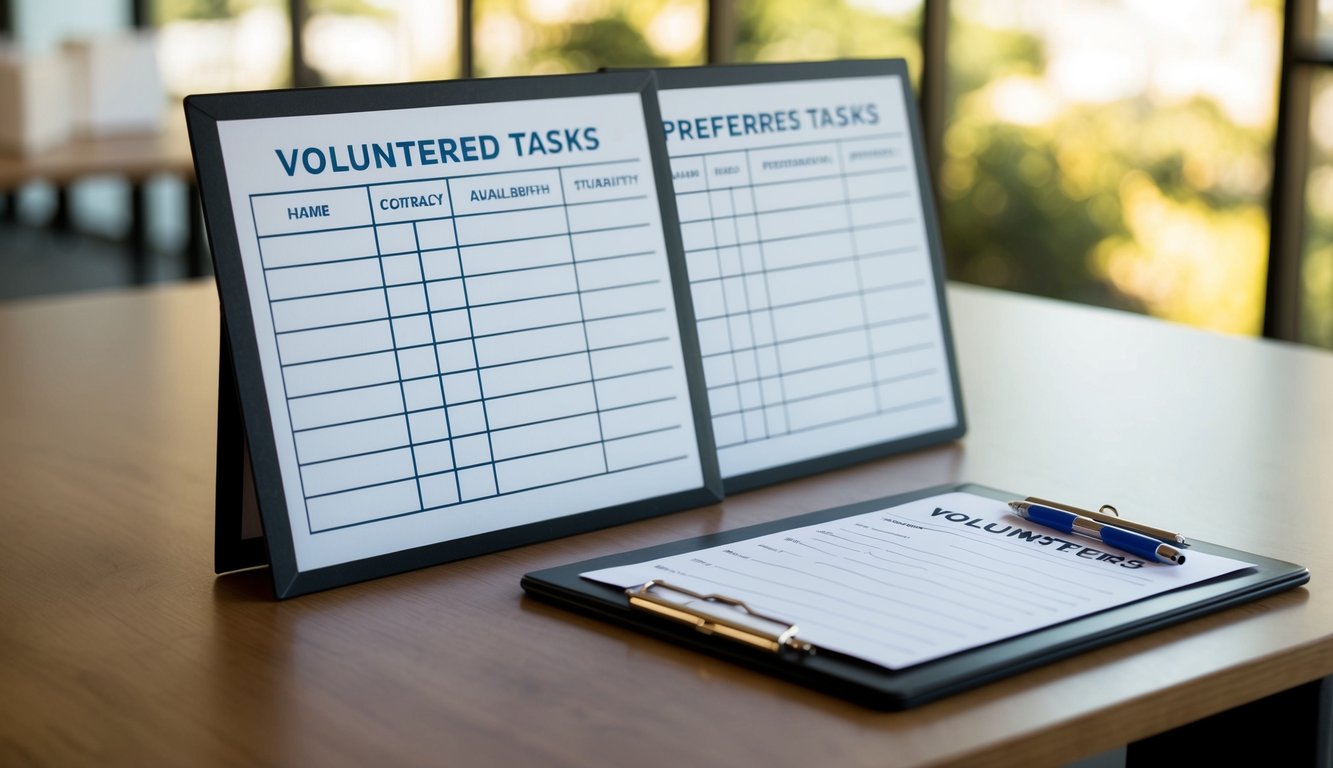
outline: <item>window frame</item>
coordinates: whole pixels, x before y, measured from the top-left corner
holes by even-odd
[[[1303,292],[1301,277],[1304,256],[1306,217],[1305,204],[1310,135],[1309,123],[1311,90],[1316,72],[1333,68],[1333,49],[1321,50],[1316,36],[1317,0],[1286,0],[1283,5],[1283,25],[1278,78],[1277,118],[1273,137],[1272,172],[1268,204],[1270,235],[1264,293],[1263,337],[1300,341]],[[937,179],[942,166],[942,140],[951,110],[950,95],[947,91],[950,0],[922,0],[920,39],[922,66],[918,96],[929,170]],[[706,0],[706,64],[728,63],[734,60],[737,37],[737,0]],[[297,88],[318,85],[318,76],[304,61],[304,21],[309,17],[309,0],[285,0],[291,21],[290,56],[290,80]],[[475,0],[454,0],[457,10],[456,45],[460,78],[474,78]],[[129,0],[133,27],[144,28],[152,25],[152,0]],[[15,0],[0,0],[0,38],[14,36]]]

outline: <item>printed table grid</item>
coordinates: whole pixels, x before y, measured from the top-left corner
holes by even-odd
[[[612,173],[629,187],[652,184],[638,159],[251,195],[250,202],[309,532],[320,533],[687,459],[677,445],[663,437],[682,431],[669,360],[675,330],[661,279],[647,275],[658,250],[647,250],[636,232],[649,229],[656,214],[651,195],[601,191],[587,181],[589,171]],[[331,219],[309,227],[299,212],[308,209]],[[359,207],[349,205],[350,195],[361,195]]]
[[[919,204],[913,196],[910,149],[904,133],[896,131],[852,138],[826,139],[672,156],[682,230],[718,450],[938,404],[945,399],[928,389],[940,372],[932,314],[919,298],[930,286]],[[680,183],[682,169],[702,183]]]

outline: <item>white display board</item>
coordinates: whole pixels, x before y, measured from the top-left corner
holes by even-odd
[[[224,245],[218,254],[219,276],[272,562],[275,524],[289,531],[293,574],[316,571],[500,531],[524,531],[500,546],[564,531],[539,524],[601,510],[665,510],[707,501],[712,443],[697,428],[690,382],[694,343],[677,313],[671,262],[680,258],[665,230],[641,77],[622,76],[631,91],[347,111],[212,120],[229,215],[204,190],[210,226],[235,233],[234,253]],[[229,106],[227,96],[215,96],[192,105],[205,112]],[[203,119],[191,114],[197,153]],[[368,574],[416,565],[416,556]],[[281,505],[265,504],[265,489],[280,495]],[[444,560],[477,547],[439,552]],[[581,78],[557,78],[561,86],[577,86]],[[355,569],[335,582],[365,576]]]
[[[963,421],[942,290],[942,266],[905,69],[901,62],[864,62],[660,70],[659,94],[721,470],[729,491],[961,436]]]

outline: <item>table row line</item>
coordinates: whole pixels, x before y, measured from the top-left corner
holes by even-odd
[[[895,351],[878,354],[865,353],[817,368],[809,368],[801,371],[766,375],[758,364],[741,373],[750,375],[735,380],[710,383],[708,393],[710,412],[713,418],[775,405],[793,406],[810,403],[819,408],[820,402],[846,392],[867,388],[880,387],[893,394],[893,401],[927,396],[935,385],[923,380],[936,374],[938,369],[934,364],[938,356],[933,344],[921,344]]]
[[[844,175],[850,178],[863,174],[904,169],[912,157],[910,146],[901,135],[883,135],[843,141],[823,141],[700,155],[675,156],[671,158],[672,182],[677,194],[725,186],[762,186],[825,177],[832,174]]]
[[[653,354],[665,354],[671,330],[666,313],[658,309],[607,320],[570,321],[485,336],[469,336],[466,311],[441,312],[335,329],[281,336],[279,348],[289,396],[299,396],[323,389],[341,389],[392,380],[408,380],[435,374],[480,370],[493,382],[509,381],[520,384],[533,375],[548,377],[586,357],[590,379],[623,373],[629,361],[651,362]],[[900,302],[865,301],[862,292],[777,310],[752,309],[706,318],[698,322],[700,350],[706,366],[714,356],[765,349],[794,362],[816,360],[838,353],[848,340],[863,339],[873,348],[896,348],[933,335],[926,298],[909,291]]]
[[[436,320],[435,341],[472,335],[487,336],[576,321],[593,322],[648,311],[657,283],[632,280],[647,270],[635,268],[644,261],[629,259],[585,270],[566,265],[528,270],[501,278],[457,278],[387,287],[381,285],[348,289],[335,293],[275,300],[270,306],[276,331],[286,337],[319,339],[321,344],[333,342],[343,329],[380,320],[430,316]],[[847,257],[777,270],[744,272],[732,276],[714,277],[707,259],[698,261],[700,276],[690,285],[695,314],[702,320],[746,310],[795,308],[821,302],[836,302],[846,294],[912,288],[921,283],[924,266],[888,252],[866,257]],[[743,269],[759,259],[755,254],[740,254],[730,263]]]
[[[651,279],[582,289],[572,268],[564,272],[534,273],[508,280],[489,281],[484,285],[457,279],[405,285],[389,288],[377,287],[270,302],[275,332],[280,334],[348,326],[376,320],[466,309],[470,315],[474,334],[501,333],[560,321],[544,312],[558,308],[562,299],[572,298],[581,309],[582,318],[591,320],[623,315],[660,305],[662,298],[659,280]]]
[[[663,440],[659,432],[638,443],[619,446],[620,450],[612,451],[599,444],[578,447],[540,456],[415,477],[308,499],[306,505],[311,533],[339,529],[383,519],[448,507],[456,504],[583,480],[593,477],[683,460],[687,457],[675,450],[679,442]]]
[[[681,224],[683,249],[687,252],[704,248],[788,240],[834,232],[850,232],[870,234],[873,239],[885,238],[885,229],[895,227],[910,235],[909,225],[919,225],[918,213],[905,207],[836,202],[807,207],[768,217],[748,216],[717,217]]]
[[[275,304],[297,299],[388,288],[391,293],[420,291],[422,284],[433,286],[444,281],[453,281],[436,290],[458,290],[460,300],[465,289],[469,303],[481,305],[503,302],[535,294],[533,287],[549,283],[561,291],[584,290],[593,291],[641,282],[643,275],[651,273],[657,263],[654,252],[637,251],[581,260],[571,259],[567,248],[532,252],[522,255],[523,264],[497,270],[463,273],[458,255],[452,251],[385,257],[371,257],[301,266],[267,272],[265,276],[270,300]]]
[[[561,351],[550,351],[540,348],[490,364],[478,365],[476,341],[466,340],[385,351],[286,366],[281,370],[288,398],[350,390],[396,381],[406,381],[431,376],[470,372],[485,373],[490,381],[510,381],[521,384],[525,379],[557,363],[582,360],[591,370],[591,380],[607,379],[671,364],[675,347],[670,338],[659,336],[613,346],[590,348],[579,338]]]
[[[707,304],[720,299],[743,306],[782,306],[796,304],[806,299],[836,296],[852,288],[874,288],[918,282],[928,275],[930,266],[911,256],[919,248],[907,247],[857,254],[847,247],[823,250],[808,255],[806,262],[766,268],[766,254],[757,248],[724,249],[691,253],[687,258],[692,293],[696,304],[696,314],[705,316],[717,313],[700,311],[699,302]]]
[[[606,445],[609,455],[615,455],[615,467],[636,463],[643,457],[635,446],[656,441],[651,436],[681,426],[674,422],[643,424],[628,423],[631,429],[608,433],[598,414],[592,413],[523,429],[522,435],[481,433],[453,436],[418,437],[414,429],[410,440],[378,450],[371,450],[301,465],[304,494],[309,498],[376,483],[499,462],[535,458],[571,448],[600,443]],[[421,415],[442,422],[444,418],[438,411]],[[678,411],[674,406],[663,411],[669,415]]]
[[[676,197],[679,222],[684,224],[696,221],[735,216],[751,216],[772,217],[814,206],[835,204],[882,205],[902,201],[915,205],[917,194],[909,179],[900,174],[883,173],[852,176],[836,175],[770,187],[731,187],[693,192],[677,192]]]
[[[797,291],[799,281],[788,281],[795,286],[791,291],[780,282],[775,286],[773,276],[762,274],[708,281],[691,285],[694,310],[699,323],[717,319],[773,312],[788,316],[793,310],[812,309],[817,306],[830,308],[848,299],[863,299],[868,307],[875,303],[876,312],[867,318],[867,322],[878,322],[888,319],[899,305],[889,306],[883,303],[889,300],[911,302],[907,305],[913,311],[919,311],[931,298],[918,290],[925,281],[923,277],[889,282],[904,275],[865,274],[866,269],[858,276],[855,265],[844,265],[837,271],[843,273],[837,281],[833,280],[834,271],[810,272],[809,276],[823,278],[828,283],[816,283],[818,290]]]
[[[507,362],[493,356],[502,354],[514,361],[523,357],[523,345],[559,338],[577,346],[569,349],[602,349],[673,333],[665,308],[653,308],[584,320],[576,295],[565,295],[561,302],[543,301],[539,310],[520,317],[506,316],[496,323],[494,314],[466,308],[406,314],[335,326],[286,332],[277,337],[279,358],[284,366],[474,339],[483,367]]]
[[[808,432],[841,424],[847,424],[888,414],[916,411],[946,404],[944,399],[936,395],[930,395],[918,400],[892,402],[889,398],[893,394],[887,386],[863,386],[830,396],[825,403],[803,404],[799,408],[780,404],[746,410],[715,417],[712,422],[716,449],[722,450],[749,443]],[[933,391],[939,390],[937,382]]]
[[[362,258],[461,248],[469,257],[484,259],[497,252],[500,256],[534,247],[552,246],[558,240],[566,240],[565,249],[584,257],[595,258],[622,253],[627,239],[640,239],[652,229],[652,216],[640,201],[634,210],[611,208],[580,226],[569,221],[560,210],[504,214],[477,221],[466,227],[442,220],[375,226],[321,230],[260,240],[262,263],[265,270]]]
[[[448,408],[441,408],[438,396],[427,409],[403,411],[405,400],[411,398],[396,387],[374,388],[349,411],[337,412],[325,406],[308,408],[292,414],[293,421],[306,426],[293,430],[300,463],[312,463],[421,442],[489,433],[495,442],[513,446],[514,451],[500,451],[504,458],[516,456],[545,432],[548,424],[591,414],[597,415],[612,436],[623,436],[637,431],[636,424],[660,420],[672,412],[669,407],[676,397],[662,377],[640,377],[637,388],[625,382],[612,386],[607,382],[586,382],[555,386],[525,395],[448,403]],[[437,395],[442,386],[438,378],[433,383]]]
[[[819,224],[817,229],[808,229],[780,236],[766,236],[751,240],[742,238],[738,228],[707,223],[701,228],[692,230],[688,235],[682,232],[686,256],[702,251],[710,252],[722,248],[758,248],[766,255],[771,252],[781,259],[789,259],[830,246],[841,252],[876,252],[909,245],[919,246],[925,240],[917,220],[904,218],[887,220],[859,226],[834,226],[836,222],[830,221]]]
[[[440,300],[459,301],[464,288],[472,305],[490,305],[554,292],[543,288],[555,275],[565,293],[577,288],[590,291],[633,284],[637,276],[651,271],[656,253],[641,251],[575,260],[565,248],[558,245],[549,249],[532,249],[507,255],[484,271],[452,250],[385,257],[362,257],[357,259],[285,268],[268,272],[266,278],[271,301],[280,302],[388,287],[392,294],[411,295],[412,286],[462,279],[468,282],[447,289],[457,294]],[[694,250],[686,254],[687,268],[692,284],[727,276],[774,274],[841,262],[859,261],[865,270],[886,275],[920,274],[921,264],[904,256],[922,249],[920,244],[901,244],[873,251],[869,234],[861,242],[846,230],[809,236],[799,241],[768,242]]]
[[[331,433],[318,430],[362,424],[390,415],[409,414],[443,408],[457,409],[457,419],[467,433],[485,429],[507,429],[598,409],[610,411],[671,397],[670,366],[658,365],[603,378],[590,378],[588,356],[575,354],[499,369],[509,375],[497,376],[496,370],[424,376],[405,380],[388,380],[363,386],[290,398],[287,406],[294,433],[318,433],[326,440]],[[712,410],[720,411],[782,401],[800,401],[820,397],[843,387],[890,381],[935,366],[938,355],[934,342],[926,340],[891,346],[879,339],[845,335],[834,344],[807,348],[784,360],[777,346],[706,359],[704,372]],[[358,426],[346,432],[356,434],[365,427]]]
[[[476,215],[542,207],[575,208],[630,197],[641,199],[656,196],[651,176],[640,174],[641,160],[635,159],[573,169],[550,169],[501,172],[463,177],[446,177],[376,184],[344,186],[252,195],[249,202],[257,233],[261,238],[323,229],[352,227],[424,219]]]
[[[610,221],[644,223],[653,220],[655,196],[637,195],[578,205],[536,204],[465,216],[446,215],[431,207],[387,221],[344,214],[302,219],[297,226],[259,228],[260,241],[267,246],[265,266],[279,265],[301,246],[321,234],[346,233],[364,250],[386,254],[512,241],[557,234],[593,232],[605,229]],[[757,217],[762,228],[779,224],[787,215],[834,205],[853,207],[858,217],[865,218],[880,210],[915,213],[918,204],[913,190],[899,174],[879,173],[848,176],[836,175],[766,187],[734,188],[722,191],[677,194],[680,222],[687,223],[736,216]],[[331,190],[328,195],[346,195],[348,190]],[[315,207],[321,210],[334,210],[326,204]]]
[[[825,354],[835,354],[847,339],[859,339],[874,348],[887,349],[900,347],[935,337],[935,328],[930,321],[934,316],[926,312],[895,314],[902,309],[882,303],[859,306],[853,297],[842,300],[850,305],[847,312],[818,314],[817,307],[810,311],[817,316],[816,322],[783,333],[772,313],[759,310],[706,321],[700,324],[701,356],[705,363],[717,356],[752,353],[767,350],[797,360],[817,360]],[[871,316],[884,319],[866,320]]]
[[[834,351],[821,355],[819,359],[802,360],[794,366],[784,366],[771,348],[748,353],[709,358],[704,367],[711,410],[722,411],[788,401],[801,401],[824,396],[845,387],[891,381],[915,372],[935,367],[939,357],[937,346],[933,341],[921,341],[897,347],[872,348],[862,339],[849,338]],[[733,396],[738,401],[731,406]]]

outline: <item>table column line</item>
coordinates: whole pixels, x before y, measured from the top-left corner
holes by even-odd
[[[749,290],[749,278],[745,266],[744,253],[739,235],[738,218],[735,205],[736,198],[734,185],[725,189],[730,201],[732,226],[735,241],[737,263],[740,269],[738,277],[741,283],[746,305],[746,319],[751,336],[751,348],[749,352],[755,367],[755,383],[759,404],[758,408],[763,428],[762,440],[772,436],[768,427],[766,400],[764,393],[764,379],[755,329],[754,315],[756,311]],[[745,410],[742,404],[742,419],[746,419]],[[758,233],[758,219],[756,215],[756,237]]]
[[[416,461],[415,442],[412,436],[411,420],[407,413],[405,391],[399,358],[391,306],[389,302],[387,280],[385,276],[383,260],[378,234],[378,223],[374,214],[374,203],[369,185],[363,185],[366,195],[367,204],[371,214],[371,230],[375,243],[377,262],[383,294],[387,321],[389,328],[398,387],[403,410],[402,415],[404,420],[408,438],[408,447],[412,462],[413,481],[416,486],[419,510],[425,507],[420,486],[420,477]],[[423,281],[423,299],[424,297],[424,285]]]
[[[856,240],[850,193],[843,156],[843,140],[836,140],[835,144],[844,196],[844,206],[848,219],[848,236],[853,256],[852,263],[856,273],[860,305],[862,310],[863,322],[870,373],[870,384],[875,401],[876,414],[884,413],[884,408],[880,392],[875,350],[871,332],[871,321],[865,295],[866,288],[862,267],[860,250]]]
[[[449,198],[450,210],[454,215],[450,217],[451,224],[454,234],[455,251],[459,269],[459,277],[469,328],[469,338],[473,355],[473,370],[477,380],[479,399],[481,404],[494,490],[493,497],[501,494],[500,490],[484,384],[480,370],[480,361],[477,355],[477,349],[471,302],[468,296],[467,277],[461,254],[462,246],[458,236],[457,211],[452,195],[452,178],[445,178],[446,192]],[[457,481],[458,467],[455,467]]]
[[[603,458],[604,472],[609,472],[609,459],[607,453],[604,427],[597,387],[597,380],[591,356],[591,347],[588,336],[586,316],[576,254],[563,179],[563,168],[557,167],[557,179],[560,187],[561,205],[566,226],[566,236],[570,251],[570,263],[574,276],[575,292],[579,309],[580,322],[585,349],[585,358],[587,362],[589,381],[592,391],[598,427],[598,440]]]
[[[455,481],[457,502],[462,503],[461,484],[458,475],[457,459],[454,448],[452,427],[449,415],[449,406],[445,393],[443,381],[443,372],[440,368],[438,341],[435,331],[429,292],[426,288],[424,260],[421,251],[417,220],[411,222],[418,264],[422,279],[422,284],[426,306],[426,320],[430,330],[432,355],[437,372],[437,383],[441,398],[441,407],[446,425],[452,469]],[[457,254],[458,249],[456,234],[454,248]],[[423,497],[422,509],[426,508]],[[480,378],[478,373],[478,383],[480,387]],[[461,258],[459,261],[461,271]]]
[[[708,208],[709,233],[717,269],[719,289],[722,305],[722,321],[726,332],[727,352],[732,367],[733,379],[731,386],[734,388],[737,399],[737,406],[741,427],[741,443],[748,442],[744,414],[740,404],[740,384],[739,369],[736,362],[735,343],[731,330],[731,320],[732,316],[727,298],[726,283],[716,236],[716,215],[712,202],[712,190],[708,175],[708,166],[705,158],[701,158],[700,163],[704,180],[703,194]]]
[[[269,318],[270,327],[274,332],[274,351],[278,359],[283,388],[283,399],[288,421],[288,430],[291,438],[293,455],[297,458],[298,468],[296,473],[301,493],[303,510],[307,525],[307,534],[314,535],[313,524],[311,519],[307,494],[303,474],[300,469],[300,451],[296,441],[296,433],[291,428],[294,422],[291,410],[291,398],[289,394],[285,367],[282,363],[282,351],[278,340],[276,316],[273,311],[273,305],[268,273],[265,263],[263,240],[259,234],[257,220],[254,208],[254,195],[250,194],[248,200],[261,269],[264,279],[265,295]]]
[[[760,218],[751,160],[751,154],[753,150],[747,149],[745,155],[751,200],[751,205],[755,219],[756,243],[760,257],[760,271],[763,277],[766,295],[768,294],[770,330],[777,371],[777,378],[783,411],[784,430],[782,434],[789,434],[791,430],[791,422],[787,395],[785,389],[785,374],[782,363],[776,324],[772,307],[773,301],[764,247],[765,241],[761,231]]]

